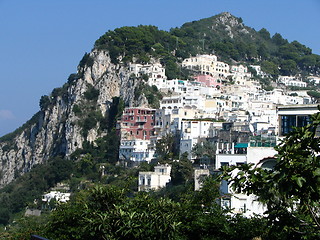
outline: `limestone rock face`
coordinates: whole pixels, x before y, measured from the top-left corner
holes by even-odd
[[[82,108],[86,105],[85,93],[90,87],[100,91],[95,102],[94,102],[96,110],[100,111],[103,117],[106,115],[114,97],[121,97],[127,106],[147,106],[147,102],[145,96],[140,96],[138,100],[135,100],[134,91],[140,80],[131,78],[128,67],[123,64],[112,64],[108,51],[102,50],[93,50],[88,57],[91,60],[82,66],[80,64],[78,68],[77,78],[66,84],[61,89],[62,93],[56,95],[52,94],[49,98],[51,103],[45,108],[40,111],[22,127],[13,133],[13,137],[9,139],[5,138],[0,139],[0,188],[15,179],[15,177],[29,171],[36,164],[42,163],[57,155],[68,156],[78,148],[81,148],[84,141],[93,141],[107,133],[98,131],[98,122],[96,127],[92,128],[84,136],[82,127],[80,123],[81,117],[76,114],[74,110],[75,106]]]
[[[237,18],[232,15],[228,12],[224,12],[219,15],[215,22],[215,26],[217,26],[222,25],[230,38],[234,38],[235,34],[236,33],[245,34],[249,34],[248,28],[247,30],[245,26],[238,18]],[[214,27],[211,28],[214,29]]]

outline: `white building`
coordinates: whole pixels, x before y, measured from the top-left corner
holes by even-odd
[[[129,67],[129,71],[134,74],[135,74],[136,77],[140,77],[147,76],[148,78],[148,85],[152,86],[153,85],[157,86],[158,89],[167,87],[166,86],[166,84],[167,78],[165,74],[165,70],[160,63],[155,63],[151,64],[147,64],[145,65],[139,64],[130,64]]]
[[[254,69],[256,72],[258,76],[264,77],[268,77],[268,74],[264,72],[261,70],[261,66],[257,65],[250,65],[250,67]]]
[[[155,150],[152,144],[152,147],[149,140],[136,139],[128,140],[123,139],[120,141],[119,154],[119,158],[124,160],[131,161],[140,162],[145,161],[150,162],[154,157]]]
[[[216,160],[217,158],[217,167],[225,165],[240,165],[244,163],[253,163],[255,166],[270,169],[272,169],[275,164],[275,160],[274,157],[277,152],[275,151],[273,147],[252,147],[248,146],[246,154],[218,154]],[[266,207],[258,201],[256,196],[252,194],[248,195],[241,193],[235,193],[229,184],[225,181],[223,181],[220,188],[225,197],[222,200],[221,204],[230,208],[234,214],[240,213],[247,217],[251,217],[255,214],[262,214],[266,211]],[[234,170],[233,175],[234,176],[238,175],[238,170]]]
[[[42,202],[47,203],[48,203],[53,199],[57,201],[57,202],[64,203],[70,200],[70,197],[71,193],[64,193],[57,191],[52,191],[48,193],[43,195],[42,198]]]
[[[166,110],[166,114],[167,114],[171,113],[172,109],[186,108],[203,110],[204,109],[205,101],[205,97],[197,95],[187,96],[180,95],[178,96],[165,97],[161,100],[160,104],[160,108]]]
[[[241,65],[232,65],[230,68],[230,76],[232,76],[233,81],[238,85],[246,85],[246,83],[251,77],[251,73],[248,72],[248,68],[240,64]]]
[[[291,76],[279,76],[278,78],[278,82],[281,83],[282,83],[286,86],[291,86],[302,87],[306,87],[307,85],[307,83],[299,80],[295,77]]]
[[[308,105],[294,105],[278,106],[277,109],[278,124],[277,125],[276,132],[278,136],[283,136],[292,131],[294,126],[295,127],[301,127],[305,126],[310,123],[311,123],[311,118],[310,116],[318,112],[319,112],[318,107],[319,106],[315,104],[312,104]]]
[[[215,125],[220,125],[223,123],[216,123],[211,121],[201,120],[187,120],[183,119],[181,123],[180,149],[180,154],[187,153],[188,153],[188,159],[193,159],[192,150],[192,149],[199,141],[201,139],[212,137],[214,133]]]
[[[183,60],[182,65],[183,67],[199,72],[200,74],[216,76],[223,77],[227,77],[229,74],[229,65],[223,62],[218,61],[216,56],[214,55],[197,55],[197,56],[189,58]]]
[[[211,96],[216,95],[220,93],[219,89],[218,89],[214,87],[208,87],[203,85],[205,84],[198,82],[194,81],[175,79],[171,79],[173,80],[168,80],[166,81],[166,85],[164,88],[160,88],[161,91],[166,92],[170,92],[174,94],[172,95],[194,96],[202,95],[207,96]]]
[[[155,166],[154,168],[154,172],[139,172],[138,185],[138,191],[144,191],[157,190],[161,188],[167,186],[165,185],[171,181],[171,175],[170,177],[171,171],[171,165],[165,164],[167,165],[163,165]]]

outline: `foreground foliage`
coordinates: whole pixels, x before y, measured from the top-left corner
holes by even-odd
[[[219,194],[217,183],[212,177],[204,182],[204,191],[194,192],[190,190],[191,185],[186,185],[180,193],[177,200],[151,193],[139,193],[135,194],[122,188],[111,186],[96,185],[89,189],[80,192],[69,202],[58,207],[45,222],[31,220],[28,224],[22,224],[13,227],[7,232],[0,235],[1,239],[28,239],[31,233],[40,235],[49,239],[122,239],[251,239],[258,236],[262,236],[266,230],[266,225],[264,220],[260,218],[247,219],[237,215],[233,216],[226,215],[228,211],[222,209],[217,205],[216,198]],[[210,189],[211,195],[206,191]]]
[[[312,124],[301,128],[297,128],[292,132],[288,134],[276,148],[278,152],[277,159],[277,163],[272,171],[259,168],[255,168],[251,165],[244,165],[238,168],[240,171],[236,177],[231,178],[231,173],[234,168],[229,169],[225,174],[228,175],[227,179],[231,180],[236,191],[257,195],[262,202],[266,204],[269,224],[274,232],[279,232],[282,239],[314,239],[320,237],[320,156],[319,157],[320,150],[319,137],[317,134],[320,124],[320,112],[312,116]]]

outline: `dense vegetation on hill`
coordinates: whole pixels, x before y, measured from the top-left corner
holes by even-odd
[[[258,64],[262,66],[263,70],[273,76],[282,75],[290,75],[299,73],[306,74],[317,74],[320,70],[320,56],[312,53],[311,49],[296,41],[290,42],[277,33],[272,36],[265,28],[257,31],[244,25],[241,18],[237,18],[227,13],[223,13],[216,16],[184,24],[182,27],[172,29],[168,32],[160,30],[154,26],[124,27],[109,31],[98,39],[95,44],[95,48],[102,49],[109,49],[112,58],[115,63],[120,61],[127,62],[136,59],[138,62],[147,63],[151,56],[160,58],[162,62],[166,66],[168,77],[173,78],[182,76],[181,69],[175,64],[183,59],[198,54],[205,53],[209,54],[213,53],[217,55],[224,61],[241,61],[253,64]]]

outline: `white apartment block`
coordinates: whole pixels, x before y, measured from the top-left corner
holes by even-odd
[[[193,119],[195,120],[189,120],[183,119],[181,123],[180,147],[180,154],[182,154],[186,152],[188,153],[188,159],[192,159],[193,157],[192,152],[192,148],[198,143],[200,139],[209,138],[207,137],[213,136],[214,133],[215,123],[211,121],[199,120]]]
[[[198,72],[201,74],[216,76],[223,77],[227,77],[229,74],[229,65],[223,62],[218,61],[216,56],[214,55],[197,55],[197,56],[189,58],[183,60],[182,65],[184,67]]]
[[[165,164],[165,165],[154,166],[154,172],[139,172],[138,183],[138,191],[144,191],[157,190],[161,188],[167,186],[165,185],[171,181],[171,175],[170,177],[171,169],[171,165]]]
[[[250,99],[248,98],[254,99],[261,91],[261,86],[259,82],[251,80],[252,79],[245,79],[240,82],[235,82],[234,84],[226,86],[223,87],[223,95],[235,95],[240,96],[246,101],[248,101],[244,99]]]
[[[296,78],[292,76],[279,76],[278,78],[278,82],[281,83],[282,83],[286,86],[291,86],[302,87],[306,87],[307,85],[307,83],[299,80]]]
[[[300,104],[304,104],[310,102],[311,100],[309,96],[300,94],[297,94],[297,96],[292,95],[293,92],[284,92],[284,90],[280,89],[275,89],[271,91],[267,91],[263,90],[257,95],[255,95],[255,100],[263,102],[271,102],[275,104],[282,105]]]
[[[205,97],[197,95],[190,96],[186,95],[178,95],[180,96],[165,97],[161,100],[160,104],[160,108],[166,110],[166,114],[170,114],[173,108],[174,109],[184,108],[195,109],[200,109],[198,110],[204,109],[205,101]]]
[[[200,93],[200,89],[202,88],[200,84],[192,84],[190,81],[177,79],[172,79],[174,80],[168,80],[167,82],[167,86],[166,88],[170,91],[180,95],[199,95]]]
[[[246,163],[252,163],[256,166],[261,167],[267,169],[272,169],[275,163],[274,157],[277,153],[273,147],[252,147],[248,146],[246,154],[217,154],[216,159],[216,164],[217,168],[221,167],[225,165],[240,165]],[[225,181],[223,181],[220,188],[222,193],[230,196],[222,200],[221,204],[232,209],[232,212],[237,214],[238,213],[242,214],[247,217],[251,217],[255,214],[262,214],[266,211],[266,207],[258,201],[256,196],[252,194],[248,196],[248,195],[241,193],[235,193],[229,184]],[[233,176],[236,176],[239,171],[234,169]]]
[[[134,140],[123,140],[123,138],[120,142],[119,153],[119,158],[124,160],[138,162],[146,161],[149,162],[154,158],[155,151],[154,147],[150,145],[150,140],[132,139]]]
[[[248,72],[248,68],[240,64],[241,65],[232,65],[230,68],[230,75],[231,75],[234,82],[238,85],[246,85],[248,80],[250,80],[251,76],[251,73]]]
[[[148,64],[146,65],[138,64],[130,64],[129,67],[129,71],[134,74],[135,74],[136,77],[141,77],[144,75],[148,76],[148,85],[152,86],[153,85],[157,86],[159,88],[158,89],[167,87],[166,86],[166,84],[167,78],[165,74],[165,70],[160,63],[156,63],[152,64]]]
[[[249,119],[250,123],[261,122],[266,122],[271,124],[271,126],[275,126],[277,123],[276,109],[276,105],[272,102],[256,101],[250,101],[249,104],[248,108],[248,112],[250,117]]]
[[[202,83],[194,81],[183,80],[177,79],[173,79],[171,80],[167,80],[164,88],[159,89],[165,92],[171,92],[175,94],[173,95],[199,95],[210,96],[217,95],[220,93],[219,89],[218,89],[214,87],[207,87],[202,84]]]
[[[187,85],[187,81],[178,79],[171,79],[173,80],[169,80],[166,82],[166,86],[164,88],[168,89],[169,91],[176,92],[181,92],[185,91],[183,90],[186,86]]]
[[[230,68],[230,72],[233,73],[248,73],[248,69],[247,67],[242,65],[242,64],[238,65],[232,65]]]

